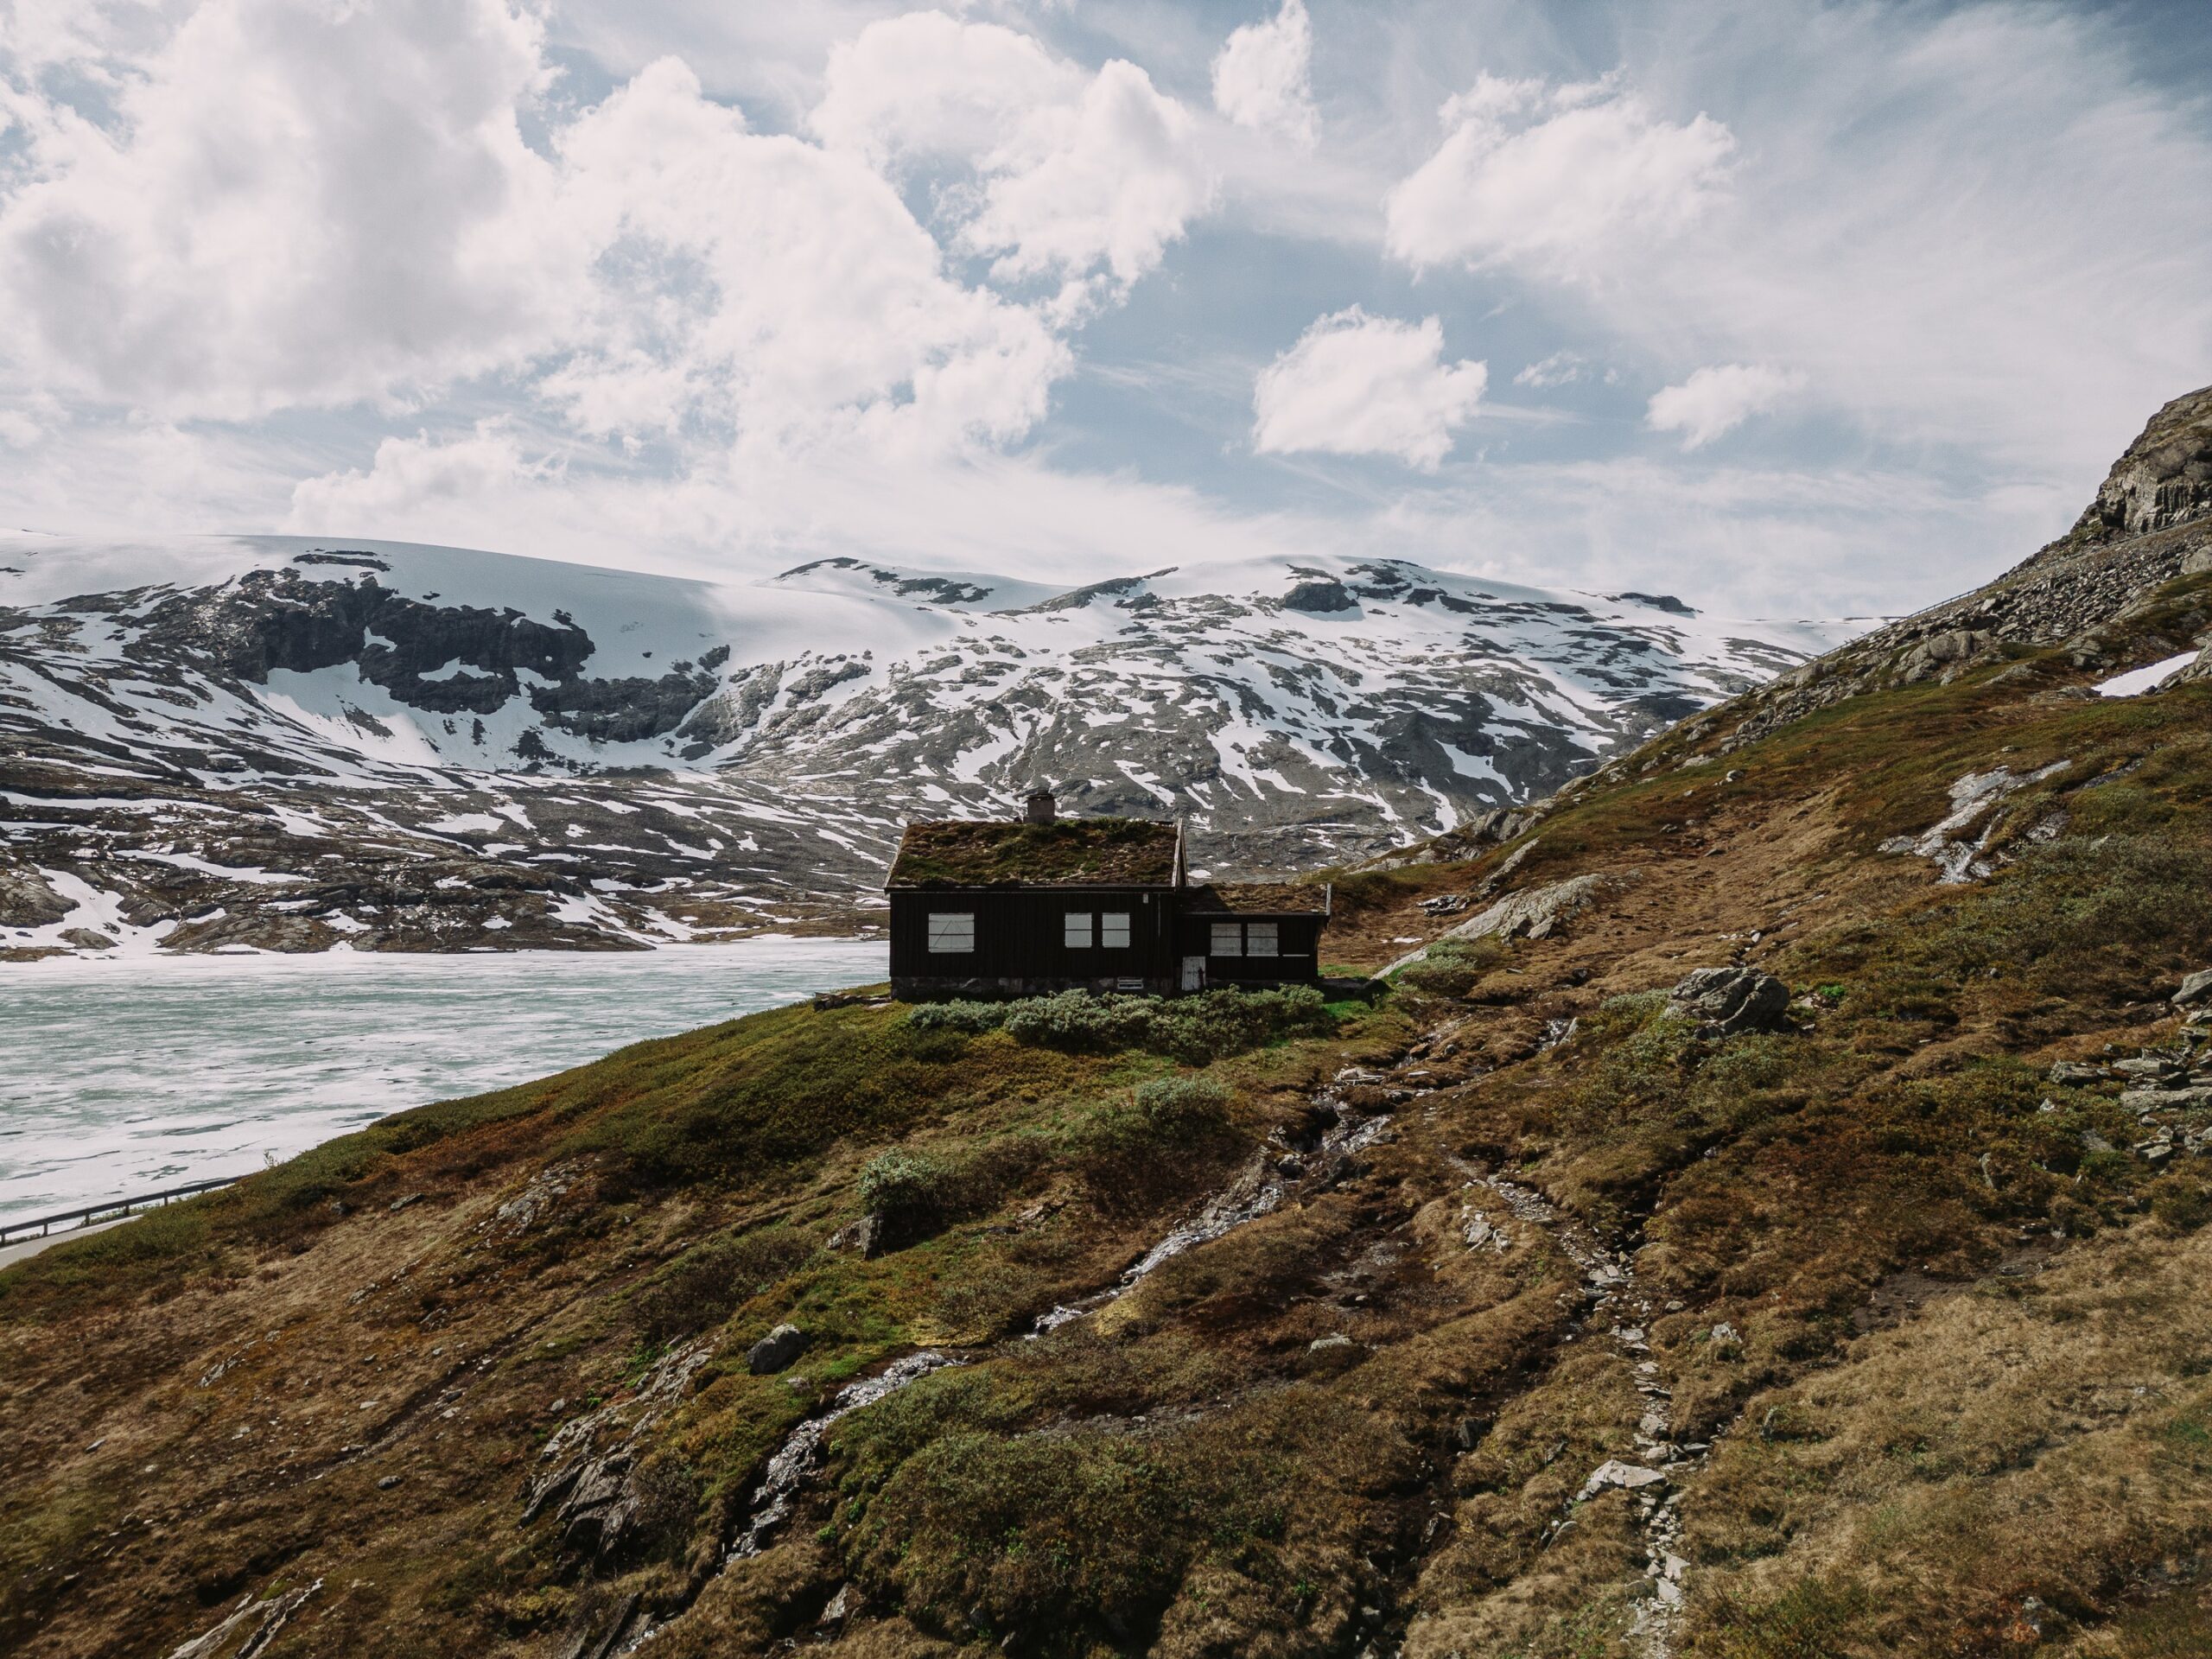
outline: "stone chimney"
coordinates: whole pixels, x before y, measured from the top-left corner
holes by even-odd
[[[1028,823],[1039,825],[1049,825],[1056,822],[1055,797],[1049,788],[1039,787],[1032,791],[1026,798],[1025,818]]]

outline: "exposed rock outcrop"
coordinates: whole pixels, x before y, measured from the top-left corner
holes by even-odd
[[[1690,728],[1694,735],[1717,734],[1716,753],[1729,753],[1799,719],[1878,687],[1952,678],[2024,648],[2065,646],[2075,666],[2089,671],[2129,666],[2112,657],[2113,626],[2136,614],[2157,588],[2177,576],[2212,570],[2212,387],[2175,399],[2158,412],[2113,466],[2096,497],[2069,531],[1988,585],[1883,627],[1812,663],[1783,671],[1773,683]],[[2199,616],[2177,618],[2181,636],[2166,645],[2166,655],[2193,643],[2212,620],[2212,601]],[[2148,661],[2155,643],[2139,640],[2135,664]],[[1626,757],[1599,775],[1623,776]]]
[[[1710,1035],[1722,1036],[1785,1028],[1790,997],[1787,984],[1774,976],[1744,966],[1726,966],[1700,969],[1685,977],[1670,993],[1667,1010],[1670,1016],[1694,1020]]]
[[[2173,400],[2159,411],[2109,472],[2096,497],[2075,526],[2074,534],[2140,533],[2164,529],[2202,516],[2212,507],[2212,387]]]
[[[40,871],[21,867],[14,869],[0,868],[0,925],[34,928],[62,921],[75,907],[54,889]]]

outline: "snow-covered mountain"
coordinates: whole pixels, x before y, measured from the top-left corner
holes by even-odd
[[[1289,559],[1164,570],[1068,590],[992,575],[920,575],[844,558],[816,562],[760,583],[706,583],[468,550],[385,543],[236,537],[99,545],[22,534],[0,537],[0,948],[435,947],[644,942],[844,916],[871,893],[904,819],[999,810],[1039,779],[1058,785],[1067,810],[1187,816],[1203,859],[1218,871],[1293,868],[1359,855],[1452,828],[1470,813],[1539,796],[1651,731],[1836,644],[1847,626],[1713,620],[1666,596],[1555,594],[1385,561]]]

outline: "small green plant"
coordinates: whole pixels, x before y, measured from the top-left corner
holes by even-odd
[[[639,1340],[624,1361],[623,1376],[625,1383],[635,1388],[667,1351],[664,1344],[655,1341]]]

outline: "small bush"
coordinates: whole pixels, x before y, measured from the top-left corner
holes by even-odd
[[[1226,1135],[1228,1090],[1207,1078],[1169,1078],[1142,1084],[1128,1100],[1081,1114],[1067,1131],[1067,1146],[1078,1173],[1095,1196],[1112,1206],[1124,1199],[1141,1203],[1154,1196],[1163,1185],[1177,1185],[1189,1174],[1194,1156]]]
[[[1101,1051],[1146,1046],[1154,1021],[1153,998],[1115,995],[1096,996],[1080,991],[1069,991],[1046,997],[1026,999],[1011,1005],[1003,1028],[1020,1043],[1077,1052]]]
[[[2179,1236],[2195,1232],[2212,1220],[2212,1189],[2203,1182],[2178,1173],[2160,1180],[2151,1188],[2151,1205],[2153,1216],[2166,1230]]]
[[[1277,1040],[1331,1035],[1336,1029],[1337,1020],[1318,990],[1303,986],[1268,992],[1213,991],[1159,1004],[1147,1047],[1190,1065],[1204,1065],[1217,1058],[1243,1052]]]
[[[1491,936],[1476,939],[1444,938],[1431,947],[1424,958],[1404,969],[1398,976],[1399,983],[1430,995],[1457,998],[1465,996],[1488,973],[1510,957],[1510,945]]]
[[[908,1236],[926,1229],[944,1212],[952,1196],[952,1173],[939,1161],[898,1147],[879,1154],[864,1167],[857,1185],[864,1211],[879,1218],[893,1236]]]
[[[963,1001],[953,1001],[920,1005],[909,1013],[906,1022],[912,1028],[921,1031],[942,1030],[974,1034],[1000,1028],[1005,1022],[1009,1004]]]
[[[1209,1078],[1178,1077],[1151,1081],[1139,1086],[1135,1094],[1135,1106],[1154,1134],[1166,1140],[1193,1140],[1219,1133],[1227,1127],[1227,1090]]]

